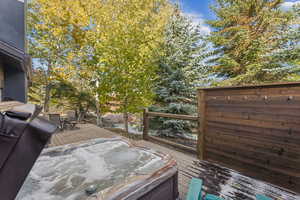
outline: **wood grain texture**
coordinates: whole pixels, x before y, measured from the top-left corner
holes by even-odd
[[[154,117],[162,117],[176,119],[184,120],[188,120],[197,121],[198,119],[198,117],[196,116],[188,115],[172,114],[168,113],[152,112],[147,112],[147,115],[151,117],[151,116]]]
[[[198,132],[199,132],[197,144],[197,148],[199,159],[204,160],[205,158],[205,140],[206,124],[206,100],[205,102],[206,96],[206,92],[202,90],[198,92],[198,116],[202,116],[198,118]]]
[[[200,94],[204,92],[206,93],[204,101],[206,108],[204,124],[200,124],[205,127],[205,146],[206,160],[211,160],[241,171],[247,175],[273,183],[293,190],[299,192],[300,190],[300,83],[286,83],[284,84],[265,85],[259,86],[233,87],[199,90]]]

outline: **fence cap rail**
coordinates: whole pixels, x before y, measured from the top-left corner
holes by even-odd
[[[292,86],[300,86],[300,82],[278,82],[280,83],[275,83],[257,84],[249,85],[233,86],[215,87],[210,87],[198,88],[198,91],[205,90],[220,90],[235,89],[239,89],[256,88],[262,88],[275,87]]]
[[[162,117],[171,118],[185,120],[192,120],[196,121],[198,120],[198,116],[187,115],[173,114],[168,113],[152,112],[146,112],[148,116],[158,117]]]

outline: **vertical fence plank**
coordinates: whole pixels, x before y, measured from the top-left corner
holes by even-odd
[[[149,129],[149,122],[148,109],[146,109],[148,108],[144,109],[143,116],[143,139],[146,140],[147,140]]]
[[[198,158],[202,160],[205,159],[205,127],[206,123],[205,120],[206,114],[205,95],[205,90],[198,90],[198,133],[197,150]]]

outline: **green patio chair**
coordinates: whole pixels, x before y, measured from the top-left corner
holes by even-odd
[[[215,195],[209,194],[206,195],[204,200],[223,200],[223,199]]]
[[[203,182],[201,179],[193,178],[192,178],[190,182],[189,188],[186,200],[202,200],[202,188]],[[207,194],[204,198],[203,200],[225,200],[215,195],[209,194]],[[256,197],[257,200],[272,200],[272,199],[263,195],[257,194]]]
[[[188,192],[186,200],[202,200],[201,191],[202,193],[202,187],[203,181],[201,179],[193,178],[192,178],[190,183]]]
[[[186,200],[202,200],[202,194],[201,196],[202,190],[203,181],[201,179],[193,178],[192,178],[190,183],[188,192]],[[207,194],[204,199],[205,200],[223,200],[223,199],[217,196],[211,194]]]
[[[272,200],[272,199],[263,195],[257,194],[256,197],[257,200]]]

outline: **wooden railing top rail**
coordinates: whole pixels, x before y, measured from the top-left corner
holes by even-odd
[[[161,117],[170,118],[184,120],[189,120],[196,121],[198,120],[198,116],[187,115],[173,114],[168,113],[152,112],[147,112],[145,113],[149,116],[156,117]]]
[[[241,89],[259,88],[273,88],[286,86],[287,87],[295,87],[300,86],[300,82],[299,81],[297,82],[286,82],[270,83],[260,84],[244,85],[232,86],[214,87],[198,88],[198,92],[200,90],[224,90]]]

